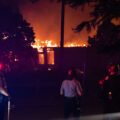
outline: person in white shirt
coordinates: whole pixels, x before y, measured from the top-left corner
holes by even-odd
[[[60,90],[60,95],[63,95],[64,97],[64,117],[66,120],[69,119],[69,118],[72,113],[76,120],[77,118],[78,120],[79,115],[78,117],[77,106],[77,98],[78,94],[80,96],[82,96],[82,88],[79,81],[75,78],[77,78],[76,76],[76,72],[74,70],[70,69],[69,68],[67,75],[67,79],[65,79],[62,83]]]

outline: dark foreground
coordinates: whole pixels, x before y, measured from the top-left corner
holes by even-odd
[[[10,120],[62,120],[63,118],[63,97],[59,95],[59,91],[61,83],[63,78],[59,73],[60,72],[53,71],[55,72],[42,72],[38,71],[38,72],[29,72],[22,74],[24,73],[11,74],[7,76],[8,88],[9,92],[11,96],[11,101]],[[90,91],[88,86],[88,88],[84,89],[84,94],[82,98],[81,113],[81,120],[103,120],[102,107],[102,103],[100,99],[98,98],[97,93],[96,91]],[[6,112],[6,120],[7,118],[7,110]],[[84,87],[88,85],[86,83],[86,85]],[[118,114],[115,116],[119,116]],[[91,85],[90,86],[93,88]]]

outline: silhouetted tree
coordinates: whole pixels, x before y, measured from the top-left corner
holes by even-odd
[[[29,59],[28,56],[30,57],[32,54],[33,48],[32,50],[31,43],[35,41],[34,40],[35,36],[34,35],[33,29],[27,21],[23,19],[22,15],[21,15],[18,10],[17,12],[13,11],[12,10],[10,7],[6,6],[0,5],[0,38],[0,60],[5,63],[12,62],[20,60],[21,62],[21,60],[26,58]]]
[[[84,4],[89,4],[90,6],[94,8],[94,10],[90,13],[91,17],[91,20],[87,20],[79,24],[76,28],[77,31],[81,31],[83,27],[87,26],[88,27],[88,31],[90,26],[96,27],[94,26],[96,25],[103,24],[100,22],[103,22],[107,20],[112,20],[113,18],[117,18],[116,19],[120,17],[120,11],[119,13],[120,7],[120,0],[65,0],[66,4],[68,4],[72,7],[74,8],[75,6],[75,8],[79,6],[86,5]],[[57,0],[60,1],[62,0]]]
[[[109,21],[104,21],[102,25],[99,26],[98,31],[96,35],[92,37],[89,37],[88,42],[90,45],[96,48],[98,53],[108,53],[112,55],[118,52],[119,52],[120,48],[120,25],[117,26]]]
[[[79,32],[85,27],[86,27],[88,32],[92,31],[91,30],[91,27],[95,28],[96,26],[100,27],[98,31],[97,35],[92,38],[89,39],[89,44],[92,45],[94,44],[95,47],[95,44],[97,49],[98,47],[99,51],[108,53],[112,50],[118,52],[115,50],[119,50],[117,48],[119,41],[119,36],[120,32],[119,29],[119,25],[115,25],[110,22],[114,19],[119,19],[120,17],[120,0],[65,0],[66,4],[68,4],[72,7],[75,8],[79,6],[84,6],[82,5],[88,4],[94,8],[94,9],[90,14],[92,19],[84,21],[77,26],[76,27],[74,30],[78,32]],[[105,39],[101,38],[101,33],[103,37],[104,36]],[[107,34],[108,30],[110,34]],[[110,29],[110,30],[107,29],[111,28]],[[62,0],[57,0],[60,1]],[[109,44],[108,42],[109,40]],[[108,47],[109,45],[109,49]],[[94,40],[91,40],[92,39]]]

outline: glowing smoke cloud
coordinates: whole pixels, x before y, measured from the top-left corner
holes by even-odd
[[[36,39],[39,39],[44,41],[47,40],[51,40],[56,43],[59,44],[60,42],[60,33],[61,15],[61,3],[51,2],[49,1],[51,0],[39,0],[39,1],[33,4],[29,2],[20,7],[21,12],[26,20],[31,23],[31,27],[32,25],[36,34]],[[89,12],[87,11],[90,11],[88,7],[86,7],[86,11],[82,13],[81,11],[80,13],[80,8],[76,9],[73,9],[67,6],[66,5],[65,20],[65,44],[68,43],[72,43],[74,40],[74,42],[82,44],[87,42],[88,36],[88,35],[85,29],[80,33],[74,33],[72,29],[73,28],[77,25],[82,21],[86,19],[89,19]]]
[[[47,40],[51,40],[55,43],[59,45],[60,41],[60,37],[61,11],[61,3],[54,2],[51,2],[51,0],[40,0],[34,3],[34,4],[28,0],[1,0],[2,3],[7,4],[8,4],[13,8],[17,10],[18,7],[23,16],[31,25],[32,26],[35,33],[36,39],[39,39],[44,41]],[[89,19],[89,13],[90,9],[88,6],[85,8],[85,12],[80,12],[81,8],[75,9],[69,8],[71,7],[66,6],[65,19],[65,44],[69,44],[74,42],[75,44],[77,43],[82,44],[86,43],[88,39],[88,35],[86,31],[87,30],[84,30],[80,33],[74,33],[72,29],[73,28],[81,22],[86,19]]]

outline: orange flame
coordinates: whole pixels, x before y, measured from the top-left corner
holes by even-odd
[[[61,47],[59,45],[53,42],[53,40],[48,40],[42,41],[39,39],[34,41],[36,42],[35,43],[30,45],[34,48],[38,48],[36,49],[40,52],[42,52],[42,49],[40,48],[49,47]],[[87,47],[87,44],[83,43],[84,44],[77,43],[73,42],[75,43],[65,43],[64,47]]]

